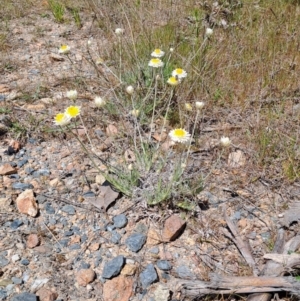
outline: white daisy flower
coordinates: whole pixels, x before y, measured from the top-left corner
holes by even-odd
[[[58,52],[61,54],[66,54],[70,52],[70,47],[67,45],[61,45],[61,47],[60,47]]]
[[[160,58],[164,56],[165,52],[160,49],[155,49],[151,54],[152,57]]]
[[[150,60],[148,64],[148,66],[156,68],[163,67],[164,65],[164,63],[158,58],[154,58]]]
[[[169,137],[170,137],[172,141],[181,143],[185,143],[189,141],[191,137],[191,136],[186,130],[179,128],[180,129],[175,129],[171,131],[170,130]]]
[[[70,116],[65,113],[59,113],[54,117],[54,121],[55,125],[59,126],[63,126],[69,124],[71,119],[71,116]]]
[[[176,68],[176,69],[172,71],[172,76],[175,76],[173,77],[177,76],[179,80],[180,79],[187,77],[187,72],[184,70],[180,68]]]

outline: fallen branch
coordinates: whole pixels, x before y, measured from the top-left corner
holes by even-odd
[[[213,274],[210,282],[198,281],[189,281],[181,280],[177,281],[177,286],[179,291],[186,296],[191,297],[200,297],[209,294],[213,294],[217,295],[224,294],[242,294],[257,293],[280,292],[288,292],[300,296],[300,281],[298,281],[293,277],[267,277],[269,276],[256,277],[252,276],[248,277],[231,277]]]

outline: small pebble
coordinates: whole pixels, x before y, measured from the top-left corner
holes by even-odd
[[[153,283],[158,280],[158,276],[156,271],[153,265],[154,264],[148,264],[146,268],[140,275],[140,281],[142,285],[143,288],[145,289]]]
[[[15,230],[22,225],[23,225],[23,221],[22,221],[18,219],[14,220],[10,225],[10,228]]]
[[[176,267],[176,273],[178,274],[179,278],[185,278],[183,279],[188,278],[188,279],[190,278],[194,278],[194,275],[188,267],[184,265],[183,265]]]
[[[28,266],[30,262],[29,261],[29,260],[25,258],[26,259],[22,259],[20,263],[25,266]]]
[[[16,277],[12,277],[12,280],[14,284],[22,284],[23,282],[24,281],[20,278]]]
[[[156,262],[157,267],[161,270],[166,271],[170,270],[172,267],[170,263],[168,262],[170,261],[164,260],[160,260]]]
[[[0,267],[2,267],[6,266],[9,262],[9,260],[2,256],[0,256]]]
[[[83,261],[82,263],[81,261],[80,269],[89,269],[91,265],[90,264]]]
[[[24,183],[16,182],[12,184],[12,188],[15,189],[21,190],[32,189],[34,188],[32,184]]]
[[[70,215],[74,215],[76,213],[75,208],[71,205],[66,205],[62,207],[61,210],[66,213]]]
[[[113,277],[118,275],[123,267],[125,263],[125,259],[121,254],[110,261],[105,263],[102,274],[103,279],[104,278],[109,279]]]
[[[2,301],[3,300],[7,300],[7,294],[6,290],[2,289],[0,289],[0,300]]]
[[[26,292],[19,294],[14,296],[11,300],[12,301],[37,301],[38,299],[36,295]]]
[[[34,174],[33,173],[35,170],[34,169],[30,167],[26,167],[25,169],[25,173],[28,175]]]
[[[128,221],[127,217],[123,214],[119,214],[119,215],[113,217],[114,226],[117,228],[122,228],[126,226],[128,222]]]
[[[106,227],[106,231],[109,231],[110,232],[116,229],[115,225],[107,225]]]
[[[55,213],[55,209],[51,206],[51,203],[46,203],[45,205],[45,209],[47,214],[54,214]]]
[[[121,240],[121,235],[116,231],[112,231],[111,234],[112,234],[111,237],[111,242],[115,244],[119,244]]]
[[[128,248],[132,251],[135,252],[137,252],[142,248],[146,241],[146,237],[144,234],[140,233],[133,233],[135,234],[131,234],[126,240],[125,243]]]
[[[73,235],[75,233],[71,230],[67,231],[66,231],[63,233],[65,234],[63,235],[68,237]]]
[[[77,244],[73,244],[69,246],[69,249],[72,250],[76,250],[81,249],[81,245],[76,243]]]
[[[17,162],[17,166],[20,168],[24,166],[24,165],[28,163],[28,159],[23,159]]]
[[[12,262],[16,262],[20,260],[20,255],[16,254],[11,257]]]

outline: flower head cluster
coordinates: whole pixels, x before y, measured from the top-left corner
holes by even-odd
[[[67,45],[61,45],[61,47],[60,47],[58,52],[61,54],[66,54],[70,52],[70,47]]]
[[[72,100],[78,99],[77,98],[78,96],[78,92],[75,90],[71,90],[66,92],[66,97]]]
[[[65,111],[64,113],[59,113],[54,117],[54,121],[55,125],[62,126],[64,126],[70,123],[71,119],[77,117],[80,113],[80,107],[78,106],[69,106]]]
[[[176,86],[180,83],[178,79],[176,78],[178,77],[172,76],[167,80],[167,83],[173,86]]]
[[[204,102],[200,102],[196,101],[195,103],[197,110],[201,110],[205,105],[205,103]]]
[[[95,96],[94,102],[97,107],[100,108],[106,105],[106,100],[98,96],[96,98]]]
[[[80,109],[82,109],[78,106],[70,106],[65,110],[65,114],[66,114],[72,118],[73,118],[77,117],[80,113]]]
[[[180,68],[176,68],[176,69],[172,71],[172,76],[175,76],[173,77],[177,76],[179,78],[177,79],[182,79],[186,77],[187,77],[187,72],[184,70]]]
[[[168,79],[167,83],[173,86],[175,86],[179,84],[183,78],[187,77],[187,72],[184,70],[180,68],[176,68],[176,69],[172,71],[172,76]]]
[[[177,128],[179,129],[175,129],[171,131],[170,130],[169,137],[170,137],[172,141],[182,143],[186,143],[190,140],[191,136],[187,131],[181,128]]]
[[[150,60],[148,64],[148,66],[155,68],[163,67],[164,65],[164,63],[158,58],[154,58]]]
[[[155,49],[151,54],[152,57],[160,58],[164,56],[165,52],[160,49]]]
[[[213,34],[213,29],[209,28],[206,28],[205,32],[205,36],[208,37],[212,36]]]
[[[59,113],[54,117],[54,121],[55,125],[60,126],[64,126],[70,123],[71,117],[68,115],[64,113]]]
[[[122,28],[116,28],[115,30],[115,34],[118,35],[122,35],[124,33],[124,29]]]
[[[231,140],[227,137],[223,136],[222,138],[221,136],[220,142],[223,147],[227,147],[230,146],[231,142]]]

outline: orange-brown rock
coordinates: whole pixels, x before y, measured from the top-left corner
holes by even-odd
[[[131,276],[134,275],[137,269],[137,266],[134,264],[126,264],[123,268],[121,272],[121,275],[127,276]]]
[[[18,211],[19,209],[19,212],[30,215],[30,216],[34,217],[37,215],[38,211],[38,207],[34,197],[33,190],[29,189],[26,190],[20,194],[16,200]]]
[[[0,168],[0,175],[9,175],[17,173],[17,169],[12,167],[9,163],[7,163],[3,164]]]
[[[76,278],[78,285],[83,286],[85,286],[90,283],[94,280],[96,275],[94,271],[91,269],[83,269],[79,271],[78,271],[76,275]]]
[[[155,229],[151,227],[150,228],[147,235],[147,244],[151,246],[152,245],[156,245],[160,243],[161,241],[162,243],[162,238],[160,234],[159,235],[158,230]]]
[[[165,222],[165,223],[162,234],[164,240],[167,241],[172,241],[182,234],[186,225],[186,222],[182,220],[179,216],[175,215],[172,215],[172,216],[168,218]]]
[[[118,277],[111,279],[113,280],[108,280],[103,286],[103,297],[104,301],[128,301],[132,295],[133,293],[133,279],[128,277],[120,276]]]
[[[55,301],[57,299],[58,295],[57,293],[45,288],[43,288],[39,289],[36,293],[36,294],[39,298],[40,301]]]
[[[40,241],[39,242],[39,238],[37,234],[30,234],[27,238],[27,243],[26,243],[28,248],[33,248],[39,245]]]

